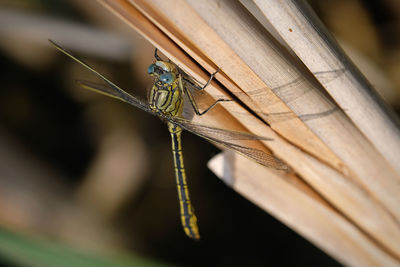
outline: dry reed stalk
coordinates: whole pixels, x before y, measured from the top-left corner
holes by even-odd
[[[250,173],[239,171],[246,163],[240,160],[234,163],[238,165],[231,174],[239,182],[231,185],[237,191],[287,223],[295,230],[307,237],[341,262],[353,265],[400,264],[400,188],[397,157],[399,144],[398,130],[385,114],[377,99],[368,92],[367,84],[348,63],[339,65],[343,57],[328,38],[321,39],[325,34],[322,29],[309,26],[318,24],[301,5],[295,5],[290,1],[254,1],[253,8],[258,6],[258,17],[268,22],[271,35],[240,2],[226,0],[216,1],[177,0],[173,2],[158,0],[98,0],[128,23],[158,48],[180,67],[199,81],[206,81],[207,75],[199,65],[211,73],[220,68],[216,78],[225,88],[214,82],[206,92],[215,99],[229,97],[228,91],[243,103],[228,102],[221,105],[209,115],[194,119],[222,128],[240,130],[246,129],[258,135],[270,137],[273,141],[259,142],[252,147],[272,152],[292,168],[294,173],[270,171],[262,167],[258,168],[257,179]],[[272,176],[278,180],[272,189],[280,193],[280,198],[269,198],[271,189],[262,185]],[[293,210],[285,206],[297,207],[298,201],[308,201],[307,208],[299,208],[294,222],[287,219]],[[370,118],[379,128],[365,126]],[[335,225],[329,232],[325,225],[326,220]],[[273,36],[293,50],[288,52]],[[370,115],[369,108],[373,108],[374,115]],[[368,113],[362,120],[363,111]],[[356,93],[364,98],[355,98]],[[387,138],[375,141],[376,137]],[[303,62],[295,57],[295,52]]]

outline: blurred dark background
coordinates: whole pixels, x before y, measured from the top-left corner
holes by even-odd
[[[188,133],[183,134],[185,160],[192,198],[198,217],[202,238],[199,243],[188,239],[181,228],[169,136],[166,126],[157,118],[117,101],[83,90],[74,81],[78,79],[97,80],[95,76],[59,52],[46,41],[49,37],[89,62],[127,91],[146,98],[145,90],[152,82],[146,74],[147,67],[153,60],[153,47],[145,40],[95,1],[1,0],[0,6],[0,167],[0,261],[7,266],[37,266],[28,246],[13,253],[14,243],[4,236],[13,236],[31,244],[37,241],[61,244],[64,249],[105,256],[119,254],[146,259],[146,263],[136,263],[132,265],[165,264],[188,266],[244,265],[255,266],[337,266],[338,263],[281,223],[237,194],[215,177],[206,167],[207,161],[219,151],[209,143]],[[309,1],[329,28],[333,31],[343,47],[388,103],[398,110],[400,106],[400,3],[395,0],[375,1],[347,0],[317,1]],[[42,250],[45,259],[52,251]]]

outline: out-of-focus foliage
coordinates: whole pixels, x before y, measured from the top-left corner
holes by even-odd
[[[63,267],[68,267],[72,266],[77,267],[85,267],[92,266],[101,267],[110,266],[117,267],[140,266],[149,267],[154,266],[166,266],[165,264],[157,263],[153,261],[146,260],[137,256],[131,255],[110,255],[97,253],[92,253],[78,250],[65,245],[61,245],[53,241],[43,240],[18,234],[3,230],[0,230],[0,252],[3,260],[23,266],[54,267],[52,266]]]

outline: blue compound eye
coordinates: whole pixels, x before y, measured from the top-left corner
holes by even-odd
[[[164,83],[171,84],[175,79],[175,75],[171,73],[167,73],[160,75],[160,80]]]
[[[151,64],[148,68],[147,70],[148,74],[153,74],[155,69],[155,64]]]

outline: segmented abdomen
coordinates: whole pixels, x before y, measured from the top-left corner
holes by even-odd
[[[187,236],[194,239],[200,239],[199,231],[197,223],[197,219],[194,213],[194,210],[190,200],[185,171],[184,166],[182,150],[181,141],[181,135],[182,129],[178,126],[168,122],[168,128],[170,132],[172,141],[172,148],[175,168],[176,180],[178,192],[180,207],[181,220],[183,228]]]

